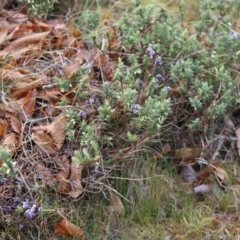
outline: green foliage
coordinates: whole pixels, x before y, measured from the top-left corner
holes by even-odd
[[[25,1],[29,4],[29,8],[30,12],[31,12],[35,15],[42,15],[47,13],[51,11],[53,8],[54,3],[58,1],[56,0],[27,0]]]
[[[16,162],[14,162],[12,161],[12,157],[10,153],[5,150],[1,145],[0,148],[0,158],[2,162],[3,162],[1,167],[0,168],[0,173],[6,176],[14,176],[16,171]]]

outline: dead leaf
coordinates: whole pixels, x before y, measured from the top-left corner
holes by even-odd
[[[60,150],[65,139],[66,135],[65,124],[66,126],[66,117],[65,113],[62,113],[54,119],[54,121],[50,124],[37,126],[32,128],[32,137],[35,142],[43,147],[51,156],[55,156],[56,154],[56,150]]]
[[[196,158],[200,157],[200,156],[202,152],[202,148],[182,148],[173,152],[172,156],[176,158],[182,160],[181,165],[185,165],[192,164],[196,163]]]
[[[62,146],[66,136],[66,132],[65,128],[67,120],[66,118],[66,114],[64,112],[54,119],[54,121],[49,125],[48,129],[49,127],[48,133],[51,134],[53,140],[58,149],[59,150]]]
[[[0,118],[0,140],[1,140],[6,136],[8,128],[8,124],[7,120]]]
[[[32,138],[37,145],[39,150],[43,153],[47,153],[51,156],[56,156],[57,152],[57,149],[55,144],[54,144],[52,139],[47,132],[48,131],[40,130],[35,130],[33,127],[32,129]]]
[[[110,196],[110,200],[109,204],[108,209],[110,212],[111,213],[116,213],[121,216],[124,216],[125,210],[121,200],[119,196],[116,192],[115,190],[111,189],[109,190]]]
[[[4,49],[6,51],[12,51],[20,48],[25,47],[31,44],[36,44],[38,43],[50,33],[50,31],[46,31],[48,32],[44,32],[32,34],[31,35],[25,36],[14,41],[7,45]]]
[[[216,177],[220,180],[223,182],[221,183],[228,184],[228,180],[229,181],[227,172],[220,166],[216,164],[214,165],[215,164],[210,164],[212,171],[215,176]]]
[[[23,109],[28,116],[32,117],[33,114],[35,109],[36,97],[37,91],[36,89],[33,89],[29,90],[29,91],[27,95],[23,100]]]
[[[70,187],[69,180],[67,180],[69,177],[71,168],[70,167],[70,161],[65,153],[62,157],[63,158],[58,160],[60,161],[56,161],[54,158],[54,161],[59,168],[61,169],[59,173],[55,175],[55,179],[59,181],[60,183],[58,190],[60,192],[65,194],[69,192],[71,190]]]
[[[0,25],[0,45],[2,45],[4,43],[8,33],[8,27],[6,25],[2,25],[1,27]]]
[[[38,177],[39,178],[43,180],[48,181],[48,183],[53,183],[53,175],[49,169],[45,167],[42,163],[37,163],[35,167],[36,173]]]
[[[83,230],[79,227],[74,224],[73,224],[69,221],[66,219],[64,218],[58,222],[54,227],[55,234],[60,235],[70,236],[75,237],[83,238],[84,234]]]
[[[16,149],[17,142],[17,138],[15,133],[11,133],[6,136],[5,137],[2,141],[1,145],[5,148],[5,150],[11,154],[12,156],[15,153]]]
[[[14,114],[10,112],[6,112],[6,119],[9,119],[11,127],[12,127],[12,130],[20,135],[21,135],[22,131],[22,125],[20,121],[18,119]]]
[[[83,190],[81,182],[82,178],[82,174],[83,166],[82,166],[78,163],[73,161],[71,164],[71,174],[69,179],[71,186],[71,191],[68,193],[70,197],[77,198],[83,191]]]

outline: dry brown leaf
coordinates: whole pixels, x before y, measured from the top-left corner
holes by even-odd
[[[58,161],[55,161],[57,159],[54,159],[54,163],[55,162],[60,169],[61,169],[59,173],[55,175],[55,179],[61,182],[59,186],[58,191],[65,194],[69,192],[71,190],[70,187],[69,181],[67,180],[69,177],[71,168],[70,167],[70,161],[65,153],[62,157],[62,159]]]
[[[213,174],[220,180],[225,184],[227,184],[229,179],[228,180],[228,175],[227,173],[221,166],[217,165],[210,164]]]
[[[29,91],[27,95],[23,100],[23,109],[28,116],[32,117],[33,114],[35,110],[35,106],[36,100],[37,91],[36,89],[33,89],[29,90]]]
[[[0,51],[0,60],[3,60],[8,63],[10,62],[11,63],[14,61],[18,61],[20,58],[23,61],[30,56],[32,58],[36,58],[38,57],[40,53],[39,48],[38,46],[27,46],[27,47],[16,50],[10,52],[7,50]]]
[[[0,25],[0,45],[2,45],[4,43],[8,33],[8,27],[6,25],[2,25],[1,27]]]
[[[49,131],[48,131],[51,135],[54,142],[58,149],[59,150],[62,146],[66,136],[66,132],[65,128],[67,120],[66,118],[66,114],[64,113],[61,114],[55,118],[53,122],[49,125]]]
[[[202,148],[182,148],[173,152],[172,156],[176,158],[181,160],[181,165],[186,165],[191,164],[189,165],[196,163],[196,161],[195,159],[200,156],[202,152]]]
[[[74,237],[83,238],[84,234],[83,230],[79,227],[74,224],[73,224],[69,221],[66,219],[64,218],[61,220],[54,226],[55,234],[59,235],[72,236]]]
[[[112,80],[114,76],[116,71],[116,67],[114,63],[110,60],[109,56],[105,53],[102,53],[98,48],[97,50],[96,48],[91,51],[91,54],[94,58],[94,64],[99,68],[101,72],[108,81],[110,81]]]
[[[47,82],[45,77],[41,77],[35,80],[30,77],[32,76],[28,76],[28,78],[26,78],[22,81],[20,81],[16,82],[16,83],[11,90],[11,93],[15,98],[19,99],[25,97],[28,93],[30,89],[39,88],[45,85]]]
[[[12,156],[15,153],[16,149],[17,142],[17,138],[15,133],[11,133],[6,136],[5,137],[2,141],[1,145],[5,148],[5,150],[11,154]]]
[[[37,163],[35,167],[36,173],[38,177],[39,178],[43,180],[48,181],[48,183],[53,183],[53,175],[49,169],[45,167],[42,163]]]
[[[1,78],[4,81],[19,81],[21,79],[26,78],[26,76],[18,71],[19,70],[6,69],[2,69],[4,70],[0,70]]]
[[[12,130],[20,135],[21,135],[22,129],[22,125],[21,123],[16,116],[12,113],[8,111],[7,113],[6,111],[6,119],[9,119],[11,127],[12,127]]]
[[[32,138],[37,145],[40,151],[44,153],[46,153],[46,152],[51,156],[56,156],[57,152],[57,149],[55,144],[54,144],[52,139],[51,136],[49,136],[47,132],[42,130],[39,130],[35,131],[32,127]]]
[[[1,140],[6,136],[8,129],[8,124],[7,120],[0,118],[0,140]]]
[[[82,178],[82,174],[83,166],[82,166],[78,163],[73,161],[71,165],[71,174],[69,179],[70,181],[71,187],[71,191],[68,193],[70,197],[77,198],[83,191],[83,190],[81,182]]]
[[[50,32],[48,30],[47,32],[37,33],[27,36],[20,38],[14,41],[7,45],[4,49],[6,51],[10,51],[15,50],[20,48],[25,47],[31,44],[36,44],[40,42],[43,38],[47,37]]]
[[[109,204],[108,209],[110,212],[111,213],[116,213],[121,216],[124,216],[125,210],[121,200],[119,196],[116,192],[115,190],[111,189],[109,190],[110,196],[110,200]]]
[[[65,113],[63,113],[56,117],[52,123],[48,125],[43,125],[37,126],[32,128],[32,136],[33,140],[44,148],[51,156],[55,156],[56,152],[56,150],[61,148],[66,136],[66,132],[65,128],[66,122],[66,117]]]
[[[70,78],[76,74],[79,69],[80,65],[82,65],[83,61],[80,59],[78,60],[73,64],[65,67],[64,69],[64,73],[63,77],[66,78]]]
[[[16,23],[22,23],[27,21],[28,20],[28,16],[27,15],[22,13],[18,11],[9,10],[3,9],[1,9],[0,15],[2,19],[7,18],[13,22]]]

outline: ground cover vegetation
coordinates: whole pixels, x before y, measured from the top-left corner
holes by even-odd
[[[50,17],[54,10],[54,1],[29,1],[13,7],[9,5],[1,9],[0,58],[1,91],[0,110],[0,221],[1,239],[186,239],[236,239],[240,236],[239,219],[239,158],[240,154],[239,101],[239,61],[240,45],[239,36],[240,2],[233,0],[227,4],[223,1],[199,1],[195,21],[189,26],[185,19],[187,6],[178,2],[178,12],[167,11],[167,5],[150,5],[143,8],[138,2],[130,6],[120,2],[110,2],[107,8],[94,1],[81,4],[61,17]]]

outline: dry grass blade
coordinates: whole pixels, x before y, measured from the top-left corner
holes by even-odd
[[[58,235],[72,236],[73,237],[83,238],[84,234],[83,230],[79,227],[72,223],[66,219],[61,219],[54,227],[55,233]]]

